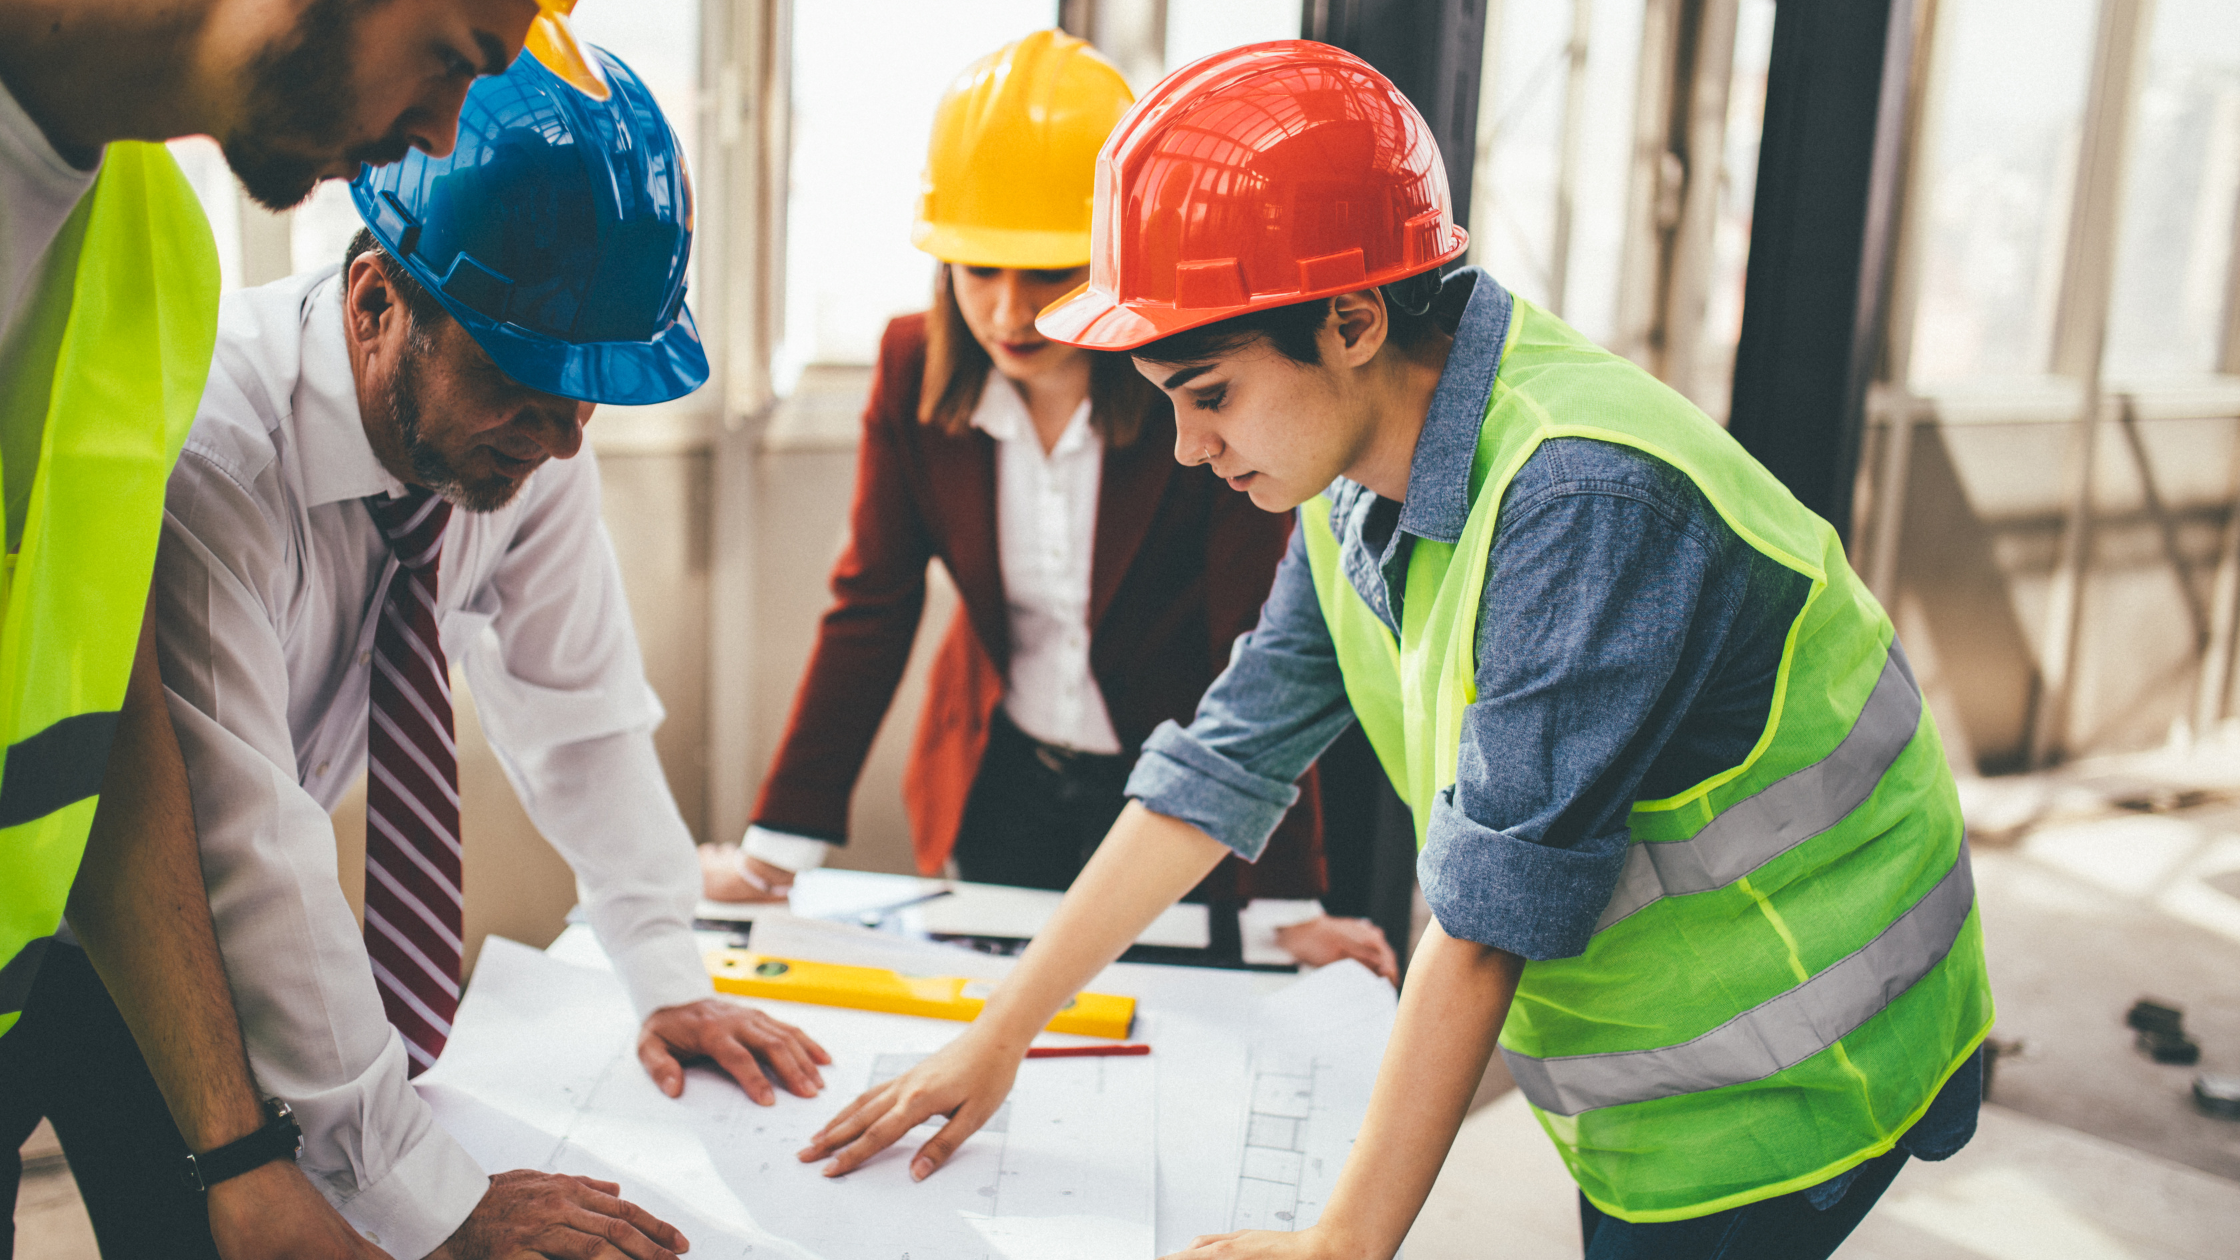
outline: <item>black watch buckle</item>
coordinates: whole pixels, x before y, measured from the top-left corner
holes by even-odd
[[[277,1160],[295,1160],[302,1147],[301,1131],[289,1105],[280,1099],[262,1100],[267,1122],[257,1130],[232,1142],[199,1155],[186,1154],[182,1176],[187,1189],[203,1194],[217,1184]]]

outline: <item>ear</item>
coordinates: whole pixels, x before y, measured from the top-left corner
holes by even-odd
[[[1391,327],[1381,293],[1371,288],[1345,293],[1333,299],[1333,315],[1325,326],[1325,336],[1335,339],[1336,347],[1325,345],[1325,360],[1333,360],[1349,367],[1360,367],[1372,360],[1385,343]]]
[[[403,331],[406,314],[375,255],[370,251],[353,258],[345,274],[344,310],[346,327],[353,341],[367,347]]]

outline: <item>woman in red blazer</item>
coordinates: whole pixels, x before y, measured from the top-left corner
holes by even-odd
[[[962,598],[936,658],[903,785],[918,869],[931,875],[953,860],[964,879],[1064,889],[1125,805],[1124,780],[1143,741],[1161,721],[1188,721],[1238,636],[1251,629],[1287,541],[1290,517],[1264,513],[1205,469],[1176,463],[1172,410],[1127,358],[1052,344],[1033,329],[1036,312],[1084,280],[1094,151],[1132,99],[1118,73],[1079,39],[1041,31],[977,63],[952,86],[939,109],[915,243],[940,259],[932,311],[893,320],[884,334],[861,442],[849,541],[830,578],[834,594],[744,845],[703,851],[709,895],[730,899],[775,898],[846,835],[850,794],[905,668],[924,605],[928,561],[941,560]],[[1313,770],[1257,865],[1228,858],[1194,894],[1201,900],[1251,902],[1244,923],[1311,963],[1352,956],[1390,976],[1390,946],[1367,921],[1326,917],[1314,901],[1325,889],[1319,788]]]

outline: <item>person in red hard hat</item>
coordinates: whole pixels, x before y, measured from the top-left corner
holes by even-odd
[[[1039,316],[1045,336],[1130,355],[1176,405],[1178,460],[1206,465],[1265,509],[1298,509],[1298,526],[1259,619],[1188,725],[1154,731],[1127,782],[1130,803],[1051,921],[969,1030],[938,1055],[856,1099],[801,1152],[843,1174],[935,1114],[949,1122],[913,1156],[913,1176],[929,1176],[1001,1103],[1034,1033],[1214,861],[1260,853],[1289,775],[1357,721],[1414,817],[1430,924],[1415,954],[1367,1116],[1328,1203],[1295,1231],[1204,1235],[1190,1257],[1391,1257],[1423,1204],[1496,1044],[1575,1180],[1589,1258],[1828,1257],[1911,1158],[1944,1159],[1973,1135],[1992,1008],[1957,797],[1938,737],[1887,617],[1848,566],[1836,533],[1688,401],[1473,268],[1439,274],[1464,249],[1429,128],[1392,84],[1356,57],[1316,43],[1282,42],[1229,50],[1171,74],[1125,117],[1100,154],[1090,281]]]

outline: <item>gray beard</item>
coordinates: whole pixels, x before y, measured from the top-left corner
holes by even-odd
[[[411,469],[420,483],[461,510],[482,514],[503,508],[519,493],[522,483],[503,476],[469,481],[425,436],[421,429],[420,383],[417,365],[422,355],[433,353],[432,343],[416,328],[408,333],[406,350],[387,389],[387,411]]]

